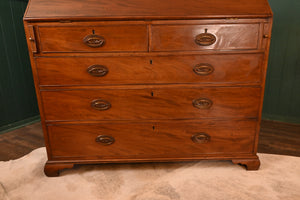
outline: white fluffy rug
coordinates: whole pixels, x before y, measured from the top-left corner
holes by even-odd
[[[132,164],[96,165],[78,166],[73,169],[63,171],[60,177],[50,178],[46,177],[43,172],[43,167],[46,160],[45,148],[40,148],[25,156],[19,159],[6,162],[0,162],[0,200],[103,200],[210,200],[279,200],[300,200],[300,158],[296,157],[265,154],[259,154],[261,161],[261,168],[257,171],[247,171],[243,168],[228,161],[201,161],[197,162]]]

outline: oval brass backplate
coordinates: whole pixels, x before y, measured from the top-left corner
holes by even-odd
[[[106,75],[109,71],[108,68],[103,65],[92,65],[88,67],[87,70],[87,71],[90,75],[98,77],[102,77]]]
[[[101,135],[97,136],[95,140],[96,142],[106,146],[106,145],[110,145],[114,143],[115,141],[115,140],[112,136],[104,135]]]
[[[208,109],[212,106],[213,102],[209,99],[205,98],[200,98],[198,99],[194,99],[192,103],[193,103],[193,106],[199,109]]]
[[[205,33],[202,33],[196,36],[195,41],[195,43],[201,46],[208,46],[214,44],[216,41],[216,36],[211,33],[207,33],[207,29],[205,29]]]
[[[83,41],[87,46],[95,48],[101,47],[105,44],[105,40],[104,37],[98,35],[92,34],[90,35],[88,35],[84,37]]]
[[[214,69],[212,65],[206,63],[202,63],[200,64],[196,64],[198,65],[194,66],[193,70],[195,74],[200,75],[208,75],[214,72]]]
[[[91,102],[91,106],[93,109],[100,110],[100,111],[107,110],[111,108],[111,104],[107,101],[102,99],[96,99]]]
[[[198,133],[196,134],[191,137],[191,140],[195,143],[206,143],[210,141],[210,136],[208,134],[204,133]]]

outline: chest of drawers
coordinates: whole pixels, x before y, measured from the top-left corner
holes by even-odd
[[[57,176],[61,169],[72,168],[74,164],[178,161],[210,159],[232,160],[232,162],[244,165],[251,171],[259,168],[260,162],[256,154],[271,31],[272,13],[266,0],[241,0],[237,2],[233,0],[198,1],[190,0],[126,0],[101,0],[63,1],[31,0],[24,16],[24,23],[43,128],[48,157],[44,173],[49,176]]]

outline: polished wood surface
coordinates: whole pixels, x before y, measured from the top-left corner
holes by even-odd
[[[25,20],[47,21],[55,19],[76,20],[94,20],[98,19],[107,20],[138,19],[187,19],[206,18],[247,17],[270,17],[272,14],[271,9],[269,8],[267,0],[239,0],[238,2],[235,0],[201,0],[200,2],[197,0],[140,0],[113,0],[109,1],[105,0],[75,0],[53,0],[50,2],[46,0],[30,0],[28,9],[25,15]]]
[[[6,161],[19,158],[29,153],[33,150],[45,146],[42,127],[40,121],[39,123],[35,123],[3,134],[0,134],[0,161]]]
[[[143,89],[101,90],[81,90],[59,91],[44,91],[41,93],[43,104],[43,110],[46,116],[46,121],[77,120],[121,120],[158,119],[182,119],[205,118],[245,118],[243,117],[255,118],[258,112],[260,96],[260,88],[240,88],[236,87],[230,88],[226,87],[222,88],[205,88],[199,87],[191,89],[187,88],[183,89],[177,88],[166,89],[162,88]],[[210,99],[213,105],[208,109],[198,109],[193,106],[193,100],[202,98]],[[95,109],[91,106],[91,102],[97,99],[101,99],[111,103],[111,108],[101,111]]]
[[[266,121],[262,121],[258,147],[258,152],[265,153],[281,154],[286,155],[296,156],[300,157],[300,124],[292,124],[273,121],[269,121],[265,120]]]
[[[59,171],[63,169],[69,169],[74,167],[74,164],[71,164],[67,163],[69,164],[64,163],[60,164],[52,164],[47,162],[45,165],[44,171],[45,175],[47,175],[49,177],[54,177],[59,176]]]
[[[118,123],[84,124],[78,125],[74,124],[62,125],[48,125],[49,138],[53,160],[72,159],[98,159],[121,158],[142,158],[187,157],[193,157],[205,154],[207,156],[235,153],[246,153],[251,154],[253,151],[253,145],[256,128],[256,120],[240,121],[204,120],[202,121],[186,121],[160,122],[158,121],[150,123]],[[98,135],[107,135],[112,137],[116,140],[113,144],[105,145],[98,143],[95,140]],[[210,136],[210,140],[205,143],[196,143],[192,141],[192,136],[200,133],[205,133]]]
[[[72,86],[77,85],[107,85],[130,84],[149,84],[153,82],[157,84],[174,83],[224,83],[229,84],[252,83],[260,84],[261,78],[261,70],[260,66],[263,58],[263,54],[235,54],[231,55],[222,54],[218,55],[203,55],[181,56],[164,56],[142,57],[105,57],[101,58],[89,57],[78,57],[74,58],[68,57],[58,57],[54,59],[51,57],[36,58],[37,70],[39,74],[39,85],[51,86],[58,85]],[[108,71],[104,76],[99,77],[93,76],[86,71],[92,65],[102,65],[106,67]],[[194,70],[197,65],[205,66],[210,65],[214,70],[209,74],[197,74]]]
[[[284,155],[296,156],[300,157],[300,139],[299,135],[300,131],[300,124],[289,124],[280,122],[263,120],[261,124],[261,128],[259,136],[258,151],[260,153],[264,153]],[[37,123],[9,132],[0,135],[0,161],[7,161],[13,159],[17,159],[25,155],[35,149],[41,147],[45,147],[43,136],[43,131],[40,123]]]
[[[250,159],[234,159],[231,161],[235,164],[245,165],[243,166],[245,166],[247,170],[258,170],[260,166],[260,160],[257,158],[254,158]]]
[[[161,1],[157,3],[144,0],[140,1],[132,0],[126,2],[117,0],[105,1],[80,1],[70,0],[47,3],[41,0],[31,0],[24,18],[24,23],[35,82],[48,157],[44,172],[50,176],[55,176],[60,169],[76,164],[112,162],[137,162],[209,159],[224,159],[243,164],[250,169],[258,169],[259,160],[256,154],[266,71],[271,32],[272,14],[267,1],[236,2],[231,0],[218,1]],[[175,157],[175,150],[165,154],[167,147],[180,147],[179,140],[186,144],[182,149],[183,155]],[[192,136],[186,136],[199,127],[194,123],[205,120],[203,129],[212,127],[210,133],[193,132]],[[98,157],[99,145],[103,145],[114,150],[106,151],[108,157]],[[236,121],[252,122],[247,129],[243,126],[233,128]],[[162,129],[161,133],[149,138],[153,131]],[[78,154],[80,158],[72,160],[64,158]],[[206,149],[198,149],[192,145],[207,145]],[[229,134],[228,130],[239,130],[237,135]],[[102,130],[106,130],[104,135],[95,135]],[[152,129],[146,126],[155,122],[158,129],[152,124]],[[82,152],[80,142],[87,148]],[[188,123],[181,120],[190,120],[194,122]],[[72,9],[65,8],[72,3]],[[64,15],[60,10],[64,7]],[[48,14],[53,8],[55,12]],[[214,123],[221,120],[220,125]],[[143,147],[147,147],[144,153]],[[155,149],[153,143],[157,145]]]
[[[46,27],[40,26],[38,30],[40,45],[41,52],[104,52],[108,51],[112,52],[125,51],[148,51],[148,40],[147,29],[146,25],[127,25],[119,26],[121,25],[95,27],[90,23],[89,26],[77,27]],[[105,39],[105,43],[103,46],[96,48],[86,45],[83,41],[86,36],[95,34],[100,36]]]
[[[213,49],[218,50],[226,50],[257,49],[259,40],[259,24],[216,24],[212,25],[209,24],[205,25],[167,25],[169,26],[161,25],[155,25],[151,28],[152,34],[152,40],[151,51],[184,51],[209,50]],[[209,45],[200,45],[195,42],[196,36],[202,33],[205,33],[205,28],[208,33],[212,34],[216,37],[216,41]]]

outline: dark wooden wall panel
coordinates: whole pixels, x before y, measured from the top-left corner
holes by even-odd
[[[268,119],[296,123],[300,123],[300,0],[269,0],[269,2],[274,14],[274,18],[270,51],[269,64],[267,75],[263,113],[263,118]]]
[[[33,82],[28,53],[27,54],[27,49],[24,31],[22,21],[23,14],[26,8],[27,1],[15,0],[1,0],[0,5],[0,80],[0,127],[5,127],[9,124],[35,116],[39,114],[38,111]]]

